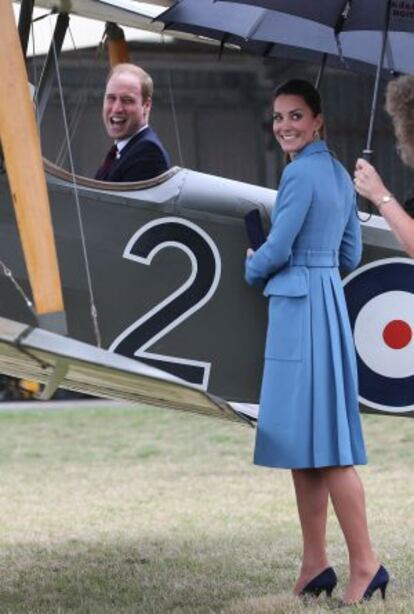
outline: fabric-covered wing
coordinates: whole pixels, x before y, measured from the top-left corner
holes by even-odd
[[[231,407],[228,403],[192,386],[169,374],[136,361],[93,346],[40,329],[27,326],[4,318],[0,318],[0,372],[12,376],[38,381],[45,384],[44,397],[48,397],[59,387],[80,392],[113,399],[144,403],[163,408],[169,408],[203,414],[246,424],[250,424],[249,419]]]
[[[154,32],[161,31],[161,24],[156,25],[152,24],[152,19],[156,17],[173,3],[168,0],[161,0],[151,1],[144,4],[135,0],[71,0],[69,4],[66,0],[35,0],[35,6],[53,10],[58,13],[63,12],[67,12],[76,15],[105,22],[115,22],[120,25],[135,27],[140,29],[149,30]]]

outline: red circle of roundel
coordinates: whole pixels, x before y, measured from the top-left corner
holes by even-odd
[[[383,333],[383,338],[385,342],[390,348],[395,349],[401,349],[407,346],[410,342],[413,336],[411,327],[408,323],[403,320],[393,320],[385,326]]]

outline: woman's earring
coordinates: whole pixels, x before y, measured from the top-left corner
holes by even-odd
[[[318,141],[320,138],[319,130],[318,132],[316,129],[313,135],[313,141]]]

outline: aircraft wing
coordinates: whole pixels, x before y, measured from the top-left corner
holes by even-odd
[[[160,33],[163,29],[163,24],[159,23],[154,23],[151,21],[174,3],[172,0],[157,0],[149,2],[140,2],[137,0],[71,0],[69,4],[67,0],[35,0],[35,6],[56,11],[57,12],[68,13],[105,22],[115,22],[120,25],[128,26]]]
[[[147,31],[156,34],[163,34],[165,25],[161,22],[153,21],[173,4],[175,0],[151,0],[147,2],[141,2],[137,0],[69,0],[35,0],[35,6],[40,9],[47,9],[56,13],[68,13],[72,15],[104,22],[113,22],[121,26]],[[167,36],[186,40],[197,41],[202,40],[206,44],[217,46],[219,41],[189,33],[176,31],[172,28],[168,30]]]
[[[250,420],[224,401],[163,371],[149,366],[144,363],[118,355],[91,345],[0,317],[0,373],[45,383],[44,398],[50,397],[58,387],[102,397],[148,404],[163,408],[169,408],[207,415],[251,425]]]

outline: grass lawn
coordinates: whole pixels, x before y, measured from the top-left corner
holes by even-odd
[[[103,408],[13,411],[0,411],[0,546],[0,613],[121,613],[195,613],[258,614],[296,612],[323,612],[332,610],[325,596],[304,605],[290,594],[300,560],[300,533],[289,472],[251,466],[254,429],[207,418],[152,408],[126,406]],[[363,417],[370,464],[360,470],[366,488],[372,537],[382,561],[389,569],[392,577],[385,606],[380,603],[379,592],[368,605],[346,608],[342,612],[414,613],[414,419],[368,416]],[[346,549],[332,513],[328,525],[329,553],[340,578],[339,597],[346,578]]]

